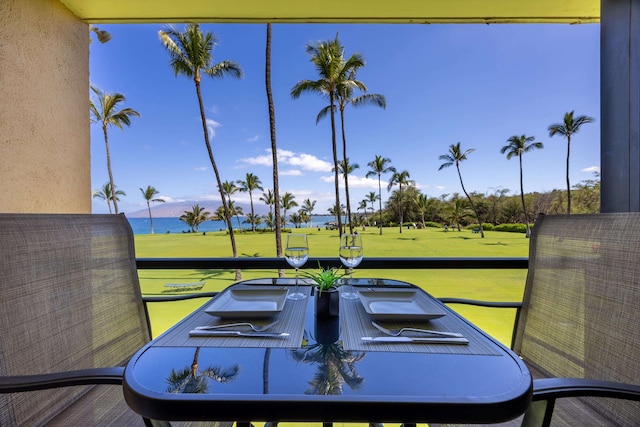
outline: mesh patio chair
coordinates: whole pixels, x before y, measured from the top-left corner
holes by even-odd
[[[126,407],[122,390],[123,367],[133,353],[149,341],[150,335],[145,304],[141,296],[136,267],[132,232],[125,215],[43,214],[0,214],[0,427],[53,425],[74,426],[123,426],[152,425]]]
[[[488,306],[518,307],[512,349],[525,360],[534,378],[533,404],[520,422],[524,425],[583,426],[640,426],[640,247],[640,213],[615,213],[617,214],[541,216],[536,222],[530,244],[529,265],[523,303],[489,303]],[[486,305],[477,301],[442,298],[442,302]]]

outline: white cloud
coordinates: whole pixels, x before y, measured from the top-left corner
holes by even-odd
[[[582,169],[582,172],[595,172],[600,173],[600,167],[598,166],[593,166],[589,167]]]
[[[201,166],[194,168],[194,170],[199,171],[204,171],[208,170],[208,167],[204,166]]]
[[[378,189],[378,183],[377,179],[368,178],[355,175],[350,175],[348,180],[350,188],[363,188]],[[341,177],[343,182],[343,177]]]
[[[284,165],[289,165],[297,167],[301,169],[316,172],[327,172],[331,171],[332,167],[331,163],[322,160],[313,155],[305,153],[298,153],[288,150],[278,150],[278,162],[279,166]],[[247,158],[243,158],[238,161],[254,165],[272,166],[272,160],[271,149],[266,149],[268,154]]]
[[[264,155],[248,158],[241,158],[239,161],[250,164],[251,165],[259,165],[271,167],[272,165],[272,158],[270,154],[268,155]],[[266,150],[270,152],[272,150]]]
[[[246,139],[248,140],[245,141],[250,142],[255,142],[259,140],[260,138],[259,134],[254,136]]]
[[[206,119],[207,128],[209,133],[210,137],[215,137],[215,128],[222,126],[219,122],[217,122],[214,120],[210,119]]]
[[[378,189],[378,183],[377,179],[367,178],[355,175],[350,174],[348,182],[349,182],[349,188],[359,188]],[[334,174],[329,176],[323,176],[320,178],[323,182],[330,183],[334,183]],[[341,174],[339,177],[339,185],[342,189],[344,186],[344,178]],[[383,181],[382,185],[385,186],[386,185]]]
[[[177,203],[184,202],[185,200],[181,198],[174,198],[170,196],[166,195],[159,195],[153,198],[156,198],[161,199],[165,201],[165,203]]]
[[[279,176],[302,176],[304,175],[302,171],[295,169],[292,169],[288,170],[283,170],[278,172]]]

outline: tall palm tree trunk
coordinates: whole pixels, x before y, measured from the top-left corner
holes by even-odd
[[[334,94],[332,91],[330,94],[331,122],[332,140],[332,147],[335,173],[334,174],[335,191],[336,199],[337,218],[337,222],[339,234],[343,233],[342,232],[342,224],[340,212],[340,205],[339,182],[339,164],[337,154],[337,149],[336,136],[335,125],[334,102]]]
[[[206,119],[204,111],[204,107],[201,94],[199,76],[197,73],[194,78],[199,105],[205,141],[206,146],[210,161],[213,168],[222,202],[232,247],[233,258],[238,257],[234,233],[231,221],[231,217],[228,205],[225,196],[220,176],[213,154],[209,139],[208,130],[206,124]],[[236,282],[242,280],[241,269],[236,269],[235,278]]]
[[[115,214],[119,213],[116,197],[114,180],[111,166],[110,149],[108,141],[108,135],[106,122],[103,126],[103,130],[106,148],[107,165],[109,177],[111,188],[111,195],[114,206]]]
[[[379,215],[380,219],[379,228],[379,234],[382,235],[382,228],[383,218],[382,211],[381,192],[381,175],[382,174],[378,173],[379,183]]]
[[[344,169],[345,193],[346,200],[347,218],[348,223],[349,227],[349,233],[353,235],[353,227],[352,223],[350,201],[348,181],[348,167],[347,160],[346,143],[346,139],[344,123],[344,110],[342,109],[340,110],[341,116],[341,129],[343,145],[343,155]]]
[[[272,24],[267,22],[266,47],[265,80],[266,91],[268,102],[270,129],[271,146],[273,169],[274,204],[275,218],[276,255],[279,258],[283,256],[282,249],[282,230],[280,214],[279,182],[277,156],[276,137],[275,109],[273,101],[271,82],[271,52],[272,30]],[[285,277],[284,269],[279,269],[278,272],[279,277]]]
[[[459,178],[463,191],[470,203],[473,211],[479,224],[479,225],[481,236],[483,239],[485,237],[481,221],[477,210],[471,198],[467,192],[464,186],[460,170],[458,165],[456,163],[456,167],[458,172]]]
[[[254,232],[256,231],[255,224],[255,216],[253,202],[252,196],[252,192],[250,189],[249,194],[250,198],[251,214],[251,218],[252,232],[256,233]]]
[[[570,153],[570,149],[571,135],[567,133],[567,148],[566,169],[566,173],[567,195],[567,214],[570,215],[571,213],[571,197],[570,186],[569,169]]]
[[[527,212],[525,202],[523,187],[523,177],[522,158],[522,154],[519,155],[520,169],[520,177],[521,199],[525,220],[526,228],[526,238],[530,238],[530,226]]]
[[[152,216],[151,212],[150,205],[149,201],[147,201],[148,210],[150,222],[150,234],[154,234],[153,223]]]
[[[398,206],[399,204],[399,231],[400,235],[402,233],[403,221],[403,211],[402,207],[403,203],[402,196],[402,185],[403,184],[399,183]]]

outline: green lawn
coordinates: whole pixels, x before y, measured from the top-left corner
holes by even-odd
[[[377,229],[357,230],[363,237],[366,257],[527,257],[529,240],[522,234],[488,231],[484,239],[468,230],[459,231],[430,228],[422,230],[405,228],[400,235],[397,228],[385,228],[381,237]],[[402,280],[416,284],[437,297],[447,296],[499,301],[521,301],[527,270],[355,270],[356,277],[378,277]],[[135,235],[136,256],[142,258],[167,257],[231,257],[229,237],[221,232],[205,233]],[[234,282],[234,270],[139,270],[141,285],[144,294],[162,294],[168,292],[165,283],[185,283],[206,280],[202,291],[220,291]],[[509,346],[515,311],[510,309],[493,309],[465,306],[454,306],[461,314]],[[191,300],[182,302],[151,304],[149,308],[154,335],[162,332],[206,301],[202,300]],[[275,257],[274,234],[245,232],[236,234],[238,253],[244,257]],[[309,237],[311,257],[337,257],[338,233],[334,231],[306,228],[292,231],[307,233]],[[242,278],[275,277],[276,271],[244,270]]]

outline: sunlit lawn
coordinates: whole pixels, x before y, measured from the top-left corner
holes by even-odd
[[[381,237],[377,229],[357,230],[363,237],[366,257],[527,257],[529,240],[520,233],[486,232],[484,239],[468,230],[445,232],[441,229],[429,228],[422,230],[404,228],[400,234],[397,228],[385,228]],[[376,277],[402,280],[418,285],[436,297],[446,296],[498,301],[521,301],[527,270],[368,270],[356,269],[355,277]],[[230,238],[223,232],[207,232],[205,236],[201,233],[141,235],[136,235],[136,256],[140,258],[166,257],[171,258],[196,257],[231,257]],[[206,284],[201,291],[220,291],[234,282],[234,270],[140,270],[141,286],[144,294],[167,294],[166,283],[188,283],[204,280]],[[509,346],[515,311],[511,309],[493,309],[465,306],[454,306],[461,314],[504,343]],[[151,304],[149,308],[154,335],[162,332],[206,301],[200,299],[181,302]],[[238,252],[242,257],[275,257],[275,239],[272,233],[236,233]],[[338,233],[324,229],[305,228],[292,231],[309,234],[311,257],[337,257]],[[277,271],[245,270],[242,278],[274,277]]]

